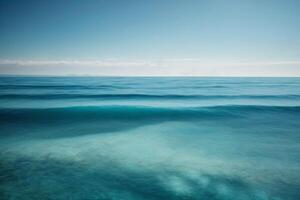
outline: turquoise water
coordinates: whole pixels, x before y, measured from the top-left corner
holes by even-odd
[[[88,199],[124,199],[128,200],[147,199],[253,200],[300,200],[300,78],[165,78],[79,77],[75,78],[59,77],[0,77],[0,199],[59,199]]]

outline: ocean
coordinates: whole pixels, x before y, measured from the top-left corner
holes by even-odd
[[[158,200],[190,200],[300,200],[300,78],[237,78],[156,77],[5,77],[1,76],[0,81],[0,199],[5,200],[122,200]]]

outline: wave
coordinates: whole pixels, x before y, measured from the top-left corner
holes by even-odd
[[[116,99],[132,99],[141,100],[145,99],[154,100],[166,100],[187,99],[203,100],[218,99],[300,99],[300,95],[293,95],[289,94],[285,95],[188,95],[166,94],[161,95],[147,94],[1,94],[0,97],[2,99],[23,99],[36,100],[67,99],[109,99],[107,100]]]
[[[221,118],[219,119],[248,117],[250,115],[261,116],[271,114],[276,117],[276,113],[281,115],[284,114],[300,115],[300,106],[272,106],[250,105],[228,105],[226,106],[196,107],[186,107],[176,108],[158,107],[136,106],[89,106],[73,107],[51,108],[6,108],[0,109],[0,120],[3,122],[34,122],[34,123],[43,121],[48,122],[54,121],[58,122],[71,121],[77,120],[81,122],[100,120],[106,121],[110,120],[117,121],[145,121],[150,120],[154,121],[175,120],[185,120],[212,119]]]
[[[46,89],[65,90],[72,89],[70,90],[87,89],[122,89],[127,88],[123,86],[107,85],[40,85],[22,84],[18,84],[16,85],[0,85],[0,89]]]

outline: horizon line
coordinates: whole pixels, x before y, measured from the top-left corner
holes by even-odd
[[[212,76],[208,75],[169,75],[171,76],[165,75],[87,75],[89,74],[83,75],[76,75],[70,74],[59,75],[54,75],[34,74],[0,74],[0,77],[97,77],[102,78],[100,77],[109,78],[120,77],[120,78],[124,77],[125,78],[144,78],[142,77],[149,78],[173,78],[171,77],[178,78],[227,78],[300,78],[300,76],[255,76],[237,75],[231,75],[233,76],[227,75],[216,75]]]

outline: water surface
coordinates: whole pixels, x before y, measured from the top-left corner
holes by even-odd
[[[0,199],[124,199],[128,200],[145,199],[257,200],[300,200],[300,78],[181,78],[77,77],[0,77]]]

